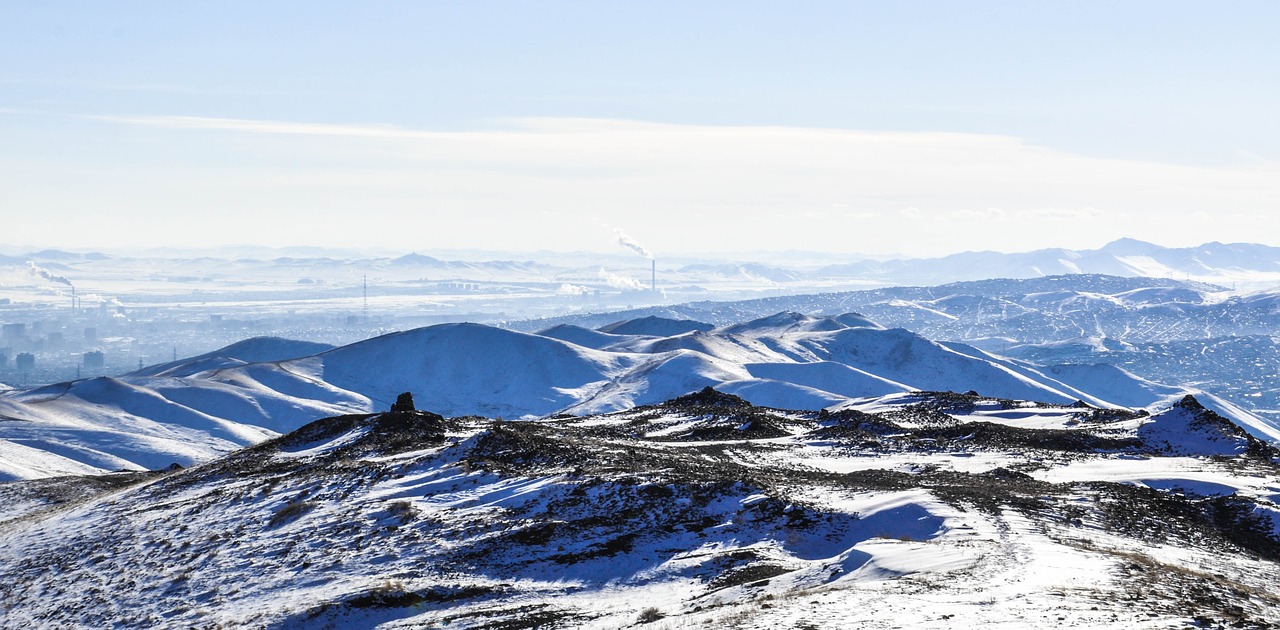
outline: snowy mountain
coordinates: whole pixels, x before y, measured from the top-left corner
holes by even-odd
[[[188,466],[294,429],[317,417],[366,412],[388,407],[400,392],[411,391],[421,407],[448,416],[527,418],[610,412],[659,402],[710,386],[774,408],[811,409],[838,407],[857,399],[918,391],[974,391],[991,397],[1135,409],[1164,405],[1189,390],[1157,384],[1108,365],[1074,365],[1047,368],[997,356],[963,343],[938,343],[901,328],[886,329],[857,314],[816,317],[795,313],[779,313],[718,328],[695,321],[652,318],[612,323],[608,332],[561,326],[536,335],[476,324],[445,324],[391,334],[297,358],[288,356],[324,347],[272,339],[250,340],[213,353],[146,369],[118,378],[103,377],[0,393],[0,478],[21,479],[94,471],[153,470],[174,463]],[[1238,406],[1203,392],[1200,399],[1264,439],[1280,441],[1280,429]]]
[[[0,610],[11,627],[518,628],[726,627],[758,629],[852,627],[1265,627],[1280,623],[1280,600],[1273,589],[1280,552],[1280,453],[1188,397],[1153,413],[920,391],[851,401],[827,412],[783,411],[754,406],[741,398],[707,389],[660,404],[600,415],[511,422],[406,411],[329,418],[186,470],[58,478],[0,484],[0,581]]]
[[[1030,278],[1067,274],[1100,274],[1131,277],[1192,277],[1209,282],[1256,279],[1273,282],[1280,271],[1280,248],[1254,244],[1213,242],[1190,248],[1170,248],[1128,238],[1115,241],[1095,250],[1048,249],[1022,253],[968,252],[932,259],[898,259],[886,261],[866,261],[824,267],[816,272],[820,276],[883,279],[892,284],[934,284],[984,278]]]
[[[868,322],[911,330],[933,340],[959,342],[998,354],[1032,362],[1046,369],[1059,364],[1112,365],[1151,381],[1184,385],[1209,392],[1280,425],[1280,390],[1269,382],[1280,367],[1276,333],[1280,330],[1280,291],[1238,292],[1212,285],[1163,279],[1074,274],[1027,279],[995,279],[926,287],[897,287],[859,291],[775,297],[733,302],[700,302],[591,315],[580,315],[512,324],[527,331],[556,326],[590,327],[626,317],[688,318],[726,327],[783,311],[802,312],[816,320],[845,317],[854,310]]]
[[[1162,279],[1073,274],[1025,279],[994,279],[923,287],[909,286],[830,293],[783,296],[737,301],[696,302],[594,314],[576,315],[512,324],[522,329],[536,330],[563,323],[594,328],[614,321],[646,318],[689,319],[725,326],[782,312],[803,313],[816,318],[843,316],[853,312],[886,327],[904,327],[934,339],[961,341],[991,338],[1003,335],[1028,343],[1054,342],[1091,333],[1125,341],[1165,341],[1175,339],[1199,339],[1223,335],[1263,334],[1275,330],[1280,320],[1277,292],[1236,293],[1219,286]]]
[[[598,331],[604,333],[618,335],[637,335],[666,337],[691,332],[712,330],[716,326],[688,319],[676,319],[652,316],[624,320],[601,326]]]
[[[280,361],[313,355],[334,348],[329,344],[293,340],[274,337],[256,337],[235,343],[210,353],[167,363],[146,367],[131,373],[135,376],[189,376],[200,372],[237,366],[252,363]]]

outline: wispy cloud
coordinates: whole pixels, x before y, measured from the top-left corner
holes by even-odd
[[[1280,204],[1280,163],[1251,161],[1217,168],[1102,158],[1054,150],[1007,136],[953,133],[915,133],[791,127],[687,125],[585,118],[531,118],[502,120],[476,130],[427,130],[397,126],[185,116],[96,116],[98,122],[171,131],[173,149],[188,157],[189,165],[156,164],[92,185],[82,178],[66,195],[66,207],[94,207],[138,215],[147,207],[225,213],[232,207],[259,221],[278,216],[290,233],[319,244],[390,238],[374,226],[431,211],[448,219],[450,245],[523,247],[543,234],[548,246],[594,248],[601,246],[598,223],[640,225],[646,245],[669,252],[714,248],[908,250],[902,239],[886,235],[909,234],[913,254],[1000,247],[992,241],[1016,239],[1026,247],[1093,244],[1126,234],[1171,243],[1178,239],[1246,240],[1260,236],[1244,222],[1212,221],[1197,212],[1269,216]],[[241,151],[252,168],[221,158],[215,172],[198,166],[204,151]],[[365,220],[329,235],[325,227],[350,218],[354,207]],[[217,134],[240,134],[237,143],[213,143],[205,138]],[[9,192],[23,202],[21,186]]]
[[[1104,212],[1096,208],[1090,207],[1080,208],[1042,208],[1018,211],[1017,215],[1022,218],[1027,218],[1036,220],[1073,221],[1098,219],[1107,216]]]
[[[263,134],[304,135],[400,139],[428,139],[439,137],[439,133],[412,130],[394,126],[334,124],[188,116],[86,116],[91,119],[123,124],[176,129],[226,131]]]

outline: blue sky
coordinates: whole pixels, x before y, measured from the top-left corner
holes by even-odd
[[[589,2],[347,3],[9,2],[0,8],[0,212],[24,218],[0,242],[78,248],[239,243],[404,248],[611,249],[613,229],[623,228],[656,252],[804,249],[921,255],[974,249],[1019,250],[1050,246],[1093,247],[1125,235],[1177,246],[1212,240],[1280,241],[1280,46],[1275,39],[1279,2],[806,2]]]

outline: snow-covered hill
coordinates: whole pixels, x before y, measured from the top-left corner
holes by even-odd
[[[576,315],[515,324],[531,331],[565,323],[584,327],[600,326],[620,319],[685,318],[725,327],[782,312],[800,312],[819,320],[855,312],[878,325],[906,328],[935,339],[966,341],[1005,337],[1024,343],[1045,343],[1092,335],[1131,342],[1202,339],[1219,335],[1238,335],[1273,332],[1280,320],[1275,291],[1236,292],[1221,286],[1156,278],[1072,274],[1021,279],[992,279],[933,286],[906,286],[843,292],[784,296],[727,302],[701,302],[586,315]]]
[[[932,340],[953,341],[1049,367],[1059,364],[1112,365],[1159,383],[1189,384],[1280,425],[1280,389],[1268,383],[1280,366],[1280,350],[1275,336],[1280,327],[1280,291],[1245,292],[1206,284],[1165,279],[1073,274],[1025,279],[993,279],[927,287],[898,287],[859,291],[775,297],[733,302],[701,302],[514,324],[529,331],[558,326],[590,327],[625,317],[690,318],[730,329],[748,320],[767,319],[780,312],[800,312],[814,320],[802,325],[819,326],[832,318],[854,328],[858,323],[840,320],[854,310],[867,322],[908,329]],[[787,328],[792,322],[773,322],[775,331]]]
[[[334,348],[331,344],[294,340],[275,337],[254,337],[227,346],[216,351],[193,357],[143,368],[131,374],[137,376],[169,376],[176,377],[189,376],[200,372],[231,367],[253,363],[280,361],[313,355]]]
[[[388,405],[399,392],[412,391],[425,407],[450,416],[473,415],[516,417],[550,415],[578,401],[637,363],[632,356],[600,351],[549,338],[478,324],[446,324],[383,336],[330,351],[302,361],[281,364],[287,370],[295,364],[304,365],[319,381]]]
[[[1280,454],[1189,397],[1153,414],[922,391],[853,401],[834,411],[782,411],[752,406],[741,398],[708,389],[660,404],[605,415],[512,422],[402,412],[329,418],[187,470],[0,483],[0,582],[4,625],[15,627],[511,628],[652,628],[1261,627],[1280,624],[1280,599],[1273,588],[1280,555]]]
[[[605,413],[658,402],[711,385],[765,406],[800,409],[836,407],[855,399],[916,391],[974,391],[988,396],[1137,409],[1162,404],[1185,391],[1144,380],[1112,366],[1071,365],[1045,368],[996,356],[965,344],[935,342],[903,329],[886,329],[855,313],[818,318],[796,313],[781,313],[716,329],[695,321],[650,319],[612,324],[607,332],[560,326],[538,336],[479,324],[446,324],[396,333],[298,358],[285,358],[318,346],[275,340],[251,340],[215,353],[141,370],[125,377],[88,379],[0,395],[0,478],[16,479],[97,471],[157,469],[175,463],[190,465],[291,430],[316,417],[388,408],[399,392],[412,391],[421,407],[452,417],[470,415],[511,418],[547,417],[559,413]],[[1204,401],[1265,439],[1280,440],[1280,430],[1244,410],[1209,395]]]

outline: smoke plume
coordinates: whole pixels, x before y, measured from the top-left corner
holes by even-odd
[[[598,269],[597,275],[611,287],[613,288],[629,290],[645,290],[645,285],[634,279],[611,273],[602,267]]]
[[[621,229],[614,229],[616,242],[620,245],[630,249],[642,257],[649,259],[653,259],[653,255],[644,247],[636,241]]]
[[[583,295],[591,293],[591,289],[585,286],[564,283],[558,288],[558,293],[566,295]]]
[[[32,261],[27,261],[28,269],[30,273],[34,275],[56,283],[64,284],[68,286],[73,286],[71,281],[64,277],[56,275],[38,266]]]

